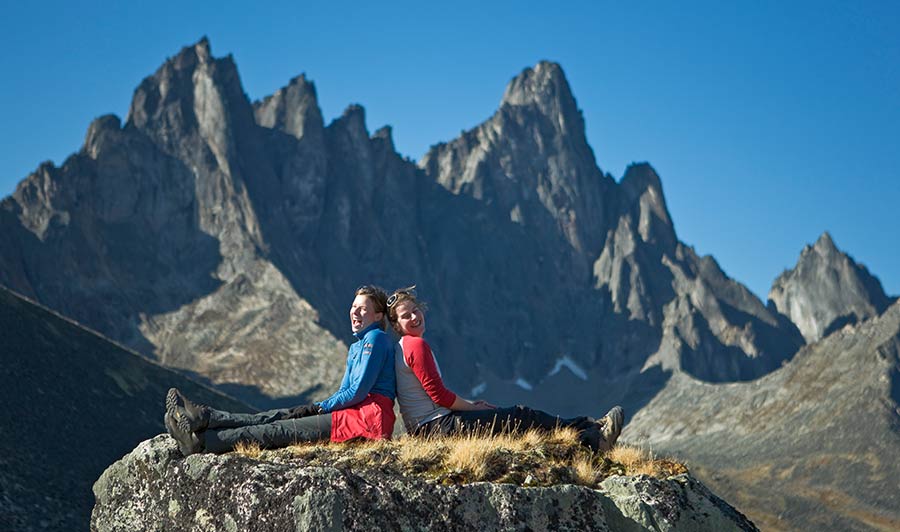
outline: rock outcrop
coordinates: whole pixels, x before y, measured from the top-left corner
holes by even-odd
[[[845,325],[855,323],[878,315],[888,307],[892,300],[885,293],[879,280],[870,274],[864,265],[858,264],[849,256],[838,249],[829,234],[825,231],[813,246],[805,245],[795,267],[782,273],[774,282],[768,296],[778,311],[788,316],[796,324],[808,343],[817,341]]]
[[[182,458],[170,437],[163,435],[146,441],[108,469],[93,486],[97,502],[92,515],[91,528],[94,532],[168,530],[310,530],[624,530],[757,530],[752,523],[688,474],[661,480],[645,477],[610,477],[596,490],[570,485],[526,489],[510,484],[475,483],[466,485],[444,485],[417,478],[386,475],[376,470],[351,470],[339,467],[306,467],[295,461],[261,461],[234,454],[221,455],[203,454]]]
[[[2,530],[25,532],[41,530],[86,530],[94,501],[89,488],[107,466],[131,450],[139,442],[164,430],[162,420],[166,390],[173,385],[200,401],[235,411],[249,411],[249,407],[149,361],[58,315],[0,287],[0,350],[2,354],[0,400],[4,406],[0,411],[0,524]]]
[[[846,327],[802,349],[787,366],[753,382],[714,385],[700,382],[683,373],[674,375],[658,395],[629,421],[622,438],[687,459],[698,476],[765,528],[820,530],[879,528],[892,529],[900,528],[900,493],[896,488],[900,465],[895,457],[900,456],[900,302],[895,303],[877,317]]]

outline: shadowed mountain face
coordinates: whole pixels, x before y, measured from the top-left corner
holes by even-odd
[[[417,166],[396,153],[388,126],[369,135],[362,107],[352,106],[326,127],[313,85],[302,75],[259,103],[248,102],[231,58],[215,59],[205,39],[170,59],[137,87],[126,124],[105,116],[91,124],[83,149],[57,168],[45,163],[0,205],[0,282],[92,327],[166,365],[192,372],[259,406],[322,397],[339,383],[348,333],[346,309],[357,285],[374,282],[391,288],[416,283],[432,310],[429,333],[451,386],[476,389],[499,401],[519,400],[564,411],[604,408],[617,400],[640,406],[674,370],[712,381],[746,380],[767,373],[789,359],[803,342],[795,326],[726,275],[710,257],[700,257],[677,239],[657,173],[647,164],[632,165],[619,183],[599,169],[585,140],[583,119],[560,66],[543,62],[512,79],[493,118],[449,143],[436,145]]]
[[[788,316],[797,325],[807,342],[814,342],[847,324],[851,324],[876,316],[885,310],[892,301],[884,292],[879,280],[871,275],[865,266],[859,264],[836,247],[828,232],[822,234],[815,244],[804,248],[795,268],[784,272],[775,280],[769,294],[769,298],[780,312]]]
[[[816,530],[897,529],[900,525],[900,492],[896,489],[900,468],[900,362],[900,303],[894,303],[881,316],[845,328],[814,344],[803,348],[788,365],[754,382],[710,385],[682,373],[673,376],[658,395],[628,423],[623,437],[632,442],[643,442],[659,452],[673,453],[690,461],[692,469],[763,528]]]
[[[169,387],[176,386],[198,401],[234,411],[249,411],[245,405],[202,386],[120,347],[98,335],[0,287],[0,380],[0,401],[4,406],[0,411],[0,524],[2,530],[87,530],[94,501],[90,487],[107,466],[127,453],[139,442],[163,432],[164,396]]]

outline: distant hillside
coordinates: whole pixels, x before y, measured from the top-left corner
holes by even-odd
[[[751,383],[705,384],[683,373],[673,376],[662,391],[627,424],[624,436],[628,442],[649,445],[654,451],[673,454],[687,460],[699,477],[763,528],[817,530],[900,529],[900,491],[897,482],[900,474],[900,301],[887,309],[881,316],[840,329],[823,340],[804,348],[787,366]]]
[[[131,451],[138,442],[163,432],[164,396],[169,387],[176,386],[201,401],[237,411],[249,411],[248,407],[155,364],[5,289],[0,286],[0,405],[0,502],[0,530],[19,531],[46,530],[87,530],[94,501],[90,487],[109,464]]]

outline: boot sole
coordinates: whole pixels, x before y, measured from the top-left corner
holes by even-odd
[[[190,415],[187,412],[184,398],[176,388],[170,388],[167,393],[166,398],[166,411],[174,420],[182,431],[187,433],[199,431],[202,427],[193,425]]]
[[[191,433],[191,427],[189,422],[186,418],[187,416],[183,415],[181,411],[184,407],[180,404],[180,394],[176,388],[170,388],[167,393],[165,402],[166,404],[166,413],[174,422],[181,431],[185,433]]]
[[[191,438],[190,432],[184,433],[175,421],[174,418],[167,413],[164,417],[164,423],[168,433],[176,442],[180,452],[185,457],[199,452],[194,441]]]

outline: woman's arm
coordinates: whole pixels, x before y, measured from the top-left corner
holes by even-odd
[[[355,371],[348,365],[345,375],[346,385],[342,382],[342,386],[337,392],[327,399],[316,404],[320,407],[323,413],[328,413],[336,410],[340,410],[354,405],[365,399],[377,379],[382,367],[391,360],[393,352],[392,345],[387,336],[384,332],[380,334],[368,335],[363,339],[364,345],[360,360],[361,370]],[[371,348],[364,344],[371,342]]]
[[[470,401],[457,395],[452,405],[448,407],[450,410],[459,411],[489,410],[497,407],[484,401]]]
[[[416,337],[405,337],[403,343],[404,358],[406,362],[421,383],[423,388],[434,403],[452,410],[481,410],[496,408],[485,401],[472,402],[461,397],[449,390],[444,384],[430,347],[424,339]]]

